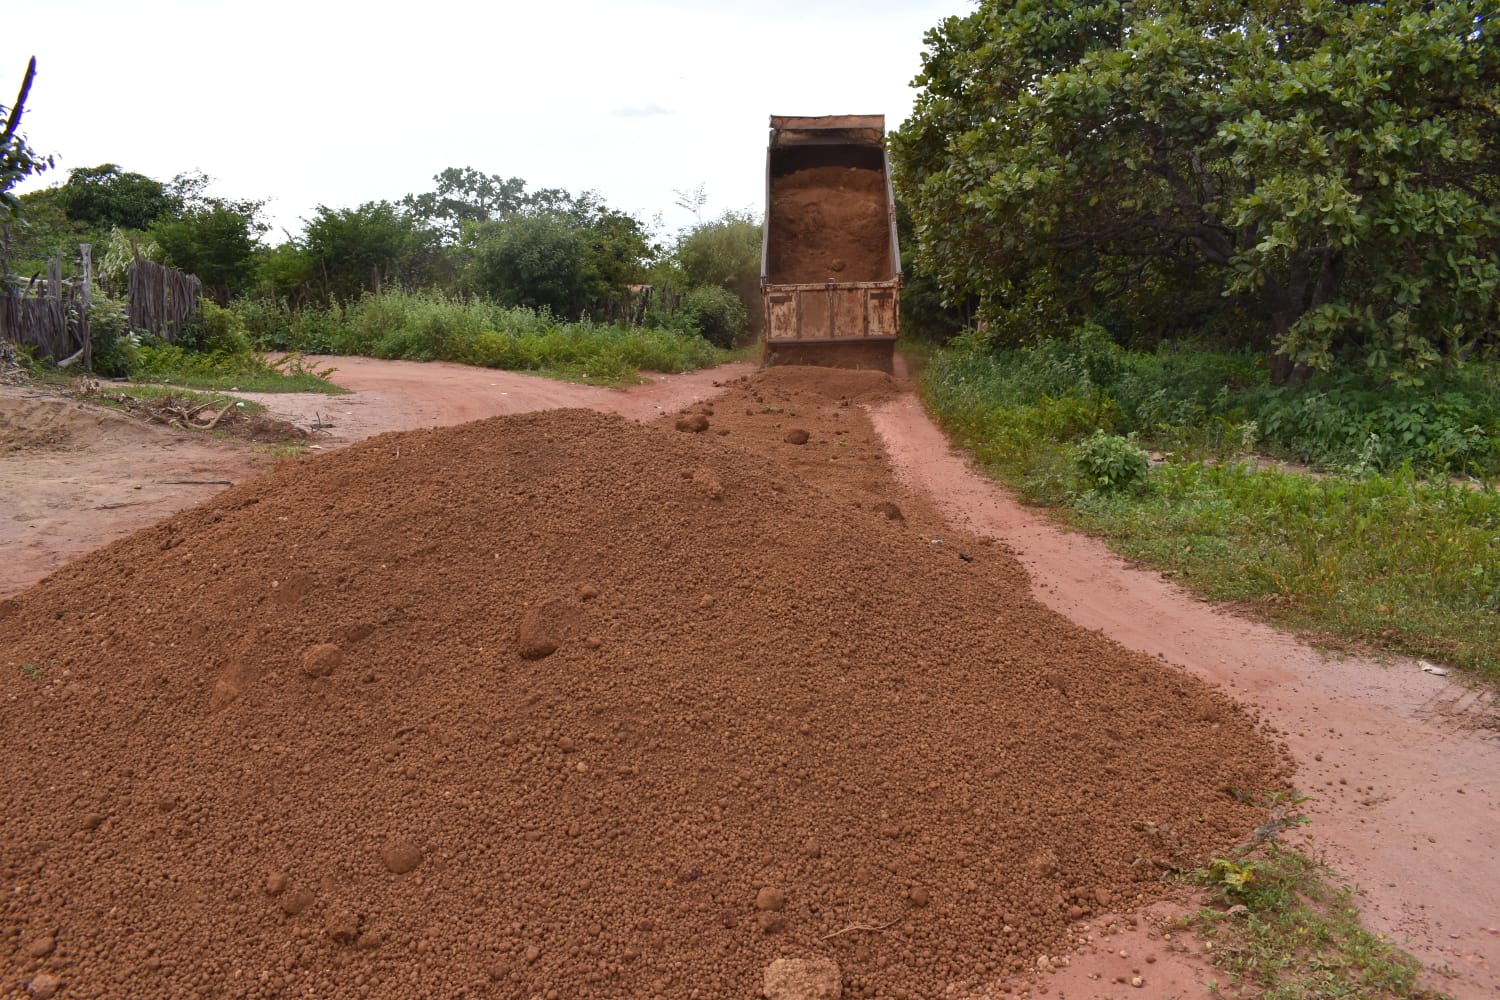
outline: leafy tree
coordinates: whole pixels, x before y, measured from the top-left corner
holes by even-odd
[[[108,163],[95,167],[73,169],[60,191],[61,203],[69,218],[81,223],[102,234],[115,227],[137,231],[145,230],[160,218],[175,215],[183,209],[182,201],[173,195],[163,183],[141,174],[125,171],[116,164]]]
[[[759,218],[752,213],[729,210],[717,219],[696,225],[687,230],[678,241],[675,252],[676,261],[690,287],[709,285],[736,289],[746,282],[758,285],[762,250],[762,228]]]
[[[214,202],[186,211],[179,216],[162,219],[150,228],[148,236],[159,245],[163,261],[170,266],[197,275],[209,295],[221,305],[227,303],[230,297],[248,287],[255,272],[255,257],[259,239],[266,227],[253,215],[237,209],[232,203]]]
[[[35,154],[19,130],[28,96],[36,74],[36,62],[34,56],[29,62],[14,104],[8,107],[0,104],[0,164],[0,228],[0,277],[9,273],[10,239],[10,224],[21,216],[21,203],[11,189],[28,177],[50,168],[53,164],[52,157]]]
[[[305,221],[302,245],[312,277],[323,285],[325,296],[350,301],[367,291],[377,291],[388,283],[414,283],[418,261],[429,242],[411,213],[384,200],[377,202],[367,202],[355,208],[335,210],[320,204],[313,219]]]
[[[465,243],[469,261],[467,273],[470,286],[502,303],[549,310],[560,317],[575,318],[591,311],[601,312],[624,295],[627,286],[642,280],[646,266],[656,253],[639,221],[606,205],[590,192],[575,198],[563,192],[545,192],[549,205],[534,207],[468,228]]]
[[[1246,323],[1238,335],[1269,350],[1279,380],[1348,359],[1395,378],[1412,378],[1438,360],[1457,361],[1495,342],[1499,219],[1494,202],[1496,126],[1500,108],[1500,51],[1487,36],[1494,1],[1351,3],[1317,0],[1288,4],[1171,0],[1160,2],[987,0],[973,14],[948,19],[929,34],[915,113],[892,139],[899,188],[915,219],[920,262],[952,299],[973,293],[989,316],[1038,334],[1096,317],[1118,333],[1138,331],[1175,301]]]
[[[421,194],[408,194],[400,205],[423,225],[435,230],[443,242],[451,245],[458,241],[464,225],[487,222],[519,210],[527,204],[526,181],[515,177],[504,179],[497,175],[486,175],[471,167],[449,168],[434,177],[436,190]]]
[[[70,219],[60,204],[60,186],[25,192],[18,199],[18,215],[4,225],[7,234],[5,254],[8,266],[14,274],[24,277],[45,272],[48,260],[60,253],[64,256],[64,274],[70,274],[75,265],[78,244],[95,240],[97,235],[86,226]]]

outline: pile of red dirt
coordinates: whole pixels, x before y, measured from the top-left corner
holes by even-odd
[[[893,276],[884,174],[877,170],[832,166],[806,168],[772,179],[768,280],[780,284],[885,281]]]
[[[817,396],[789,368],[732,388],[688,434],[579,411],[556,411],[380,437],[275,471],[72,564],[0,607],[0,716],[8,761],[0,781],[0,995],[60,987],[59,996],[443,996],[748,997],[775,958],[830,957],[842,968],[845,996],[931,997],[1012,975],[1058,944],[1070,921],[1157,897],[1161,872],[1245,840],[1263,816],[1246,798],[1284,786],[1284,761],[1244,711],[1204,685],[1075,627],[1035,603],[1013,558],[932,532],[879,493],[875,447],[850,395],[885,392],[876,375]],[[813,466],[854,469],[861,494],[824,487]]]

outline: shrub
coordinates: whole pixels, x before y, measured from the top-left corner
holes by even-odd
[[[1130,438],[1107,434],[1097,429],[1092,435],[1077,444],[1074,449],[1074,458],[1080,472],[1094,488],[1107,492],[1132,488],[1145,483],[1149,468],[1149,456]]]
[[[126,309],[120,302],[100,296],[91,301],[88,314],[92,362],[95,373],[110,376],[127,376],[138,362],[139,356],[137,340],[130,329]]]
[[[684,298],[681,311],[698,334],[715,346],[728,349],[744,333],[749,321],[748,311],[738,297],[724,288],[715,286],[701,286],[690,291]]]

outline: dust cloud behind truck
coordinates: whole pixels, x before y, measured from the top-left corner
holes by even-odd
[[[767,163],[767,208],[764,228],[761,281],[766,323],[765,359],[768,364],[811,364],[890,371],[899,327],[901,268],[889,167],[884,142],[884,115],[811,117],[771,116]]]

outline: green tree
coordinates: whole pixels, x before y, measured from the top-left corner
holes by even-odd
[[[751,213],[729,210],[718,218],[689,228],[679,239],[675,251],[675,260],[689,286],[709,285],[737,289],[747,282],[758,285],[762,250],[762,229],[759,217]]]
[[[163,183],[141,174],[125,171],[116,164],[109,163],[94,167],[73,169],[60,191],[61,204],[69,217],[102,234],[115,227],[142,232],[163,216],[175,216],[184,208],[181,200],[173,195]]]
[[[586,314],[605,315],[611,302],[621,301],[628,285],[640,282],[656,252],[639,221],[604,204],[591,192],[573,198],[565,192],[547,191],[544,199],[551,204],[530,208],[466,229],[467,277],[471,287],[504,304],[543,308],[570,320]]]
[[[460,168],[449,168],[434,176],[435,190],[420,194],[410,194],[402,199],[401,206],[421,224],[434,230],[442,242],[451,245],[459,241],[464,225],[487,222],[520,210],[528,204],[525,181],[515,177],[506,179],[496,175],[488,175],[468,166]]]
[[[1239,334],[1269,351],[1279,380],[1348,360],[1395,378],[1413,378],[1438,360],[1457,361],[1495,342],[1499,220],[1493,200],[1496,119],[1500,109],[1500,50],[1486,37],[1494,2],[1274,3],[986,0],[973,14],[948,19],[929,33],[915,112],[892,140],[899,189],[914,218],[920,263],[951,298],[974,294],[989,317],[1049,334],[1082,318],[1103,321],[1117,332],[1142,329],[1165,303],[1179,302],[1246,322]]]
[[[418,266],[428,245],[428,237],[408,211],[383,200],[364,203],[355,208],[335,209],[320,205],[312,219],[305,222],[302,244],[313,280],[321,283],[326,297],[349,301],[368,291],[374,292],[391,283],[414,285],[418,276]]]
[[[150,228],[149,235],[160,247],[163,262],[172,267],[194,274],[203,282],[204,290],[221,305],[248,287],[254,275],[258,242],[266,227],[256,217],[234,207],[229,203],[211,203],[183,212],[180,216],[164,218]]]

